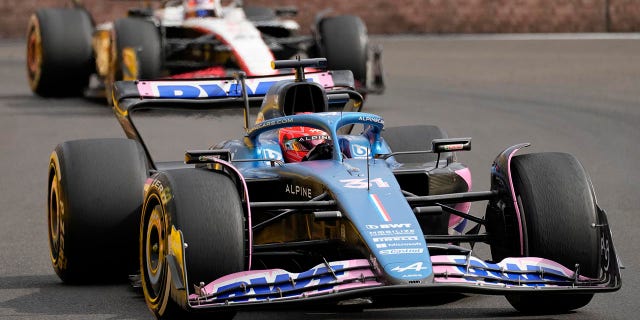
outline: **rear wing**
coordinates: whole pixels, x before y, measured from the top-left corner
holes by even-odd
[[[138,106],[152,103],[169,104],[179,104],[178,108],[187,108],[191,105],[211,104],[222,105],[233,108],[234,102],[243,102],[243,97],[241,80],[239,76],[232,78],[200,79],[173,79],[151,80],[119,81],[114,84],[114,112],[125,113]],[[344,90],[354,90],[355,86],[353,75],[349,70],[340,70],[336,71],[316,72],[306,72],[306,81],[314,82],[322,85],[328,93]],[[271,86],[279,81],[288,80],[295,80],[295,74],[285,74],[287,75],[246,77],[244,81],[246,85],[247,96],[254,106],[254,102],[261,102]]]

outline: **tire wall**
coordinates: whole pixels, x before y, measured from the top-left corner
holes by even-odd
[[[332,8],[335,14],[354,14],[360,16],[365,22],[370,34],[436,33],[530,33],[577,32],[640,32],[640,1],[624,0],[434,0],[374,0],[330,1],[308,0],[304,1],[292,0],[245,0],[245,5],[278,6],[297,6],[299,13],[296,19],[300,24],[303,32],[308,33],[309,26],[313,23],[315,14],[323,9]],[[58,7],[67,6],[71,1],[63,0],[15,1],[11,0],[0,0],[0,38],[24,38],[29,15],[40,7]],[[127,8],[136,7],[142,2],[134,1],[82,0],[99,24],[125,15]]]

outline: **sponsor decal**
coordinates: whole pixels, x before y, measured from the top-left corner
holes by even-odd
[[[378,236],[383,236],[404,235],[411,235],[415,234],[415,230],[413,229],[403,229],[399,230],[385,230],[369,231],[369,235],[373,237]]]
[[[387,255],[406,254],[420,254],[424,253],[424,248],[403,248],[399,249],[390,249],[380,250],[379,253],[383,255]]]
[[[405,267],[397,266],[390,270],[402,273],[403,273],[407,271],[413,271],[418,272],[429,269],[423,266],[423,262],[417,262],[412,264]]]
[[[369,197],[372,202],[376,208],[379,214],[385,222],[390,222],[391,218],[388,213],[386,209],[383,205],[377,194],[369,194]]]
[[[240,97],[242,94],[242,85],[234,80],[202,80],[198,81],[182,81],[178,82],[164,81],[141,81],[138,85],[138,89],[140,96],[147,97],[174,98],[196,98],[219,97]],[[248,96],[265,95],[271,86],[279,81],[287,79],[292,79],[292,76],[281,76],[277,77],[270,77],[267,79],[246,79],[245,82]],[[320,83],[326,86],[333,86],[331,77],[326,74],[321,74],[317,75],[309,75],[306,81]]]
[[[386,243],[386,247],[390,248],[407,247],[415,247],[422,246],[422,243],[418,242],[399,242],[401,243],[396,242],[392,242],[390,243]]]
[[[422,246],[422,243],[418,242],[414,242],[404,243],[406,242],[400,243],[395,243],[391,242],[393,243],[377,243],[375,244],[376,248],[389,248],[408,247],[415,247]]]
[[[287,117],[285,118],[278,118],[271,120],[264,121],[256,124],[253,128],[250,129],[249,133],[262,128],[279,125],[282,124],[286,124],[293,123],[295,119]]]
[[[313,198],[312,191],[310,187],[294,185],[292,184],[286,184],[285,187],[285,192],[293,195],[305,197],[310,199]]]
[[[297,137],[297,141],[302,142],[312,141],[319,140],[331,140],[331,137],[328,135],[311,135],[309,136],[302,136],[298,138]]]
[[[369,148],[367,147],[355,144],[351,146],[351,148],[352,156],[355,158],[364,158],[368,157],[369,153]]]
[[[384,120],[380,117],[374,116],[360,116],[358,119],[358,121],[367,122],[371,122],[375,123],[384,124]]]
[[[417,241],[419,237],[415,236],[394,236],[392,237],[377,237],[373,238],[374,243],[375,242],[385,242],[404,241]]]
[[[271,149],[265,148],[262,153],[264,158],[269,159],[282,160],[283,158],[281,153]]]
[[[233,273],[218,279],[200,288],[199,292],[190,294],[189,303],[195,302],[200,306],[211,305],[232,304],[261,301],[285,300],[330,294],[352,289],[381,286],[383,284],[376,280],[377,277],[370,262],[365,259],[339,261],[318,265],[302,273],[291,273],[281,269],[256,270]],[[207,298],[203,295],[210,295],[211,298]]]
[[[260,275],[246,279],[243,279],[222,285],[218,287],[215,292],[217,293],[225,292],[216,298],[220,300],[231,297],[241,297],[247,295],[257,295],[278,292],[283,292],[283,297],[294,296],[299,295],[298,290],[313,286],[328,285],[325,287],[321,287],[317,290],[330,290],[333,286],[329,285],[334,281],[334,276],[341,276],[345,273],[343,265],[332,265],[333,272],[329,272],[328,268],[324,267],[315,268],[298,274],[282,273],[273,275],[273,274]],[[266,296],[262,297],[258,296],[251,300],[268,300]],[[251,284],[251,289],[245,291],[240,288]],[[228,289],[237,289],[226,292]]]
[[[370,225],[365,225],[365,228],[370,230],[385,229],[396,229],[407,228],[411,228],[411,224],[409,223],[405,223],[401,224],[390,224]]]
[[[241,96],[242,92],[242,86],[234,81],[223,81],[225,82],[211,83],[202,82],[198,83],[150,83],[154,94],[150,94],[146,92],[141,92],[142,95],[151,95],[166,98],[199,98],[214,97]],[[247,95],[262,95],[266,94],[268,90],[277,81],[265,81],[259,82],[251,81],[247,81]]]
[[[464,258],[458,258],[452,259],[455,263],[464,265],[468,263],[470,267],[460,266],[456,266],[457,271],[463,274],[468,274],[486,278],[491,278],[510,281],[526,280],[533,281],[548,281],[561,280],[558,275],[568,276],[572,276],[572,272],[568,273],[561,269],[546,265],[540,264],[540,262],[526,261],[527,258],[521,259],[508,259],[498,264],[488,263],[474,257],[468,261]],[[541,282],[534,284],[523,284],[523,286],[545,286]],[[504,270],[504,272],[491,271],[486,269]]]

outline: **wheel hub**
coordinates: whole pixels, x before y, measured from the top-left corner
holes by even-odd
[[[156,296],[162,291],[162,285],[161,281],[164,269],[166,234],[163,227],[164,223],[161,210],[157,207],[152,211],[148,221],[145,244],[145,255],[146,273],[153,291]]]
[[[33,19],[31,28],[28,36],[27,43],[27,67],[30,84],[33,86],[39,81],[41,64],[42,64],[42,45],[40,33],[38,24],[37,19]]]
[[[62,223],[61,218],[63,211],[62,203],[59,196],[58,185],[55,175],[52,181],[49,199],[49,210],[48,214],[49,234],[51,249],[51,257],[54,264],[56,264],[59,256],[60,246],[60,236]]]

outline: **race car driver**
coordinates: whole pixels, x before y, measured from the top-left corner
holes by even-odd
[[[194,18],[217,17],[221,17],[222,13],[222,8],[220,0],[184,0],[183,3],[184,8],[185,18]]]
[[[331,142],[331,136],[322,130],[309,127],[297,126],[279,129],[278,141],[282,150],[285,161],[289,163],[311,160],[317,160],[330,159],[333,151],[333,145]]]

